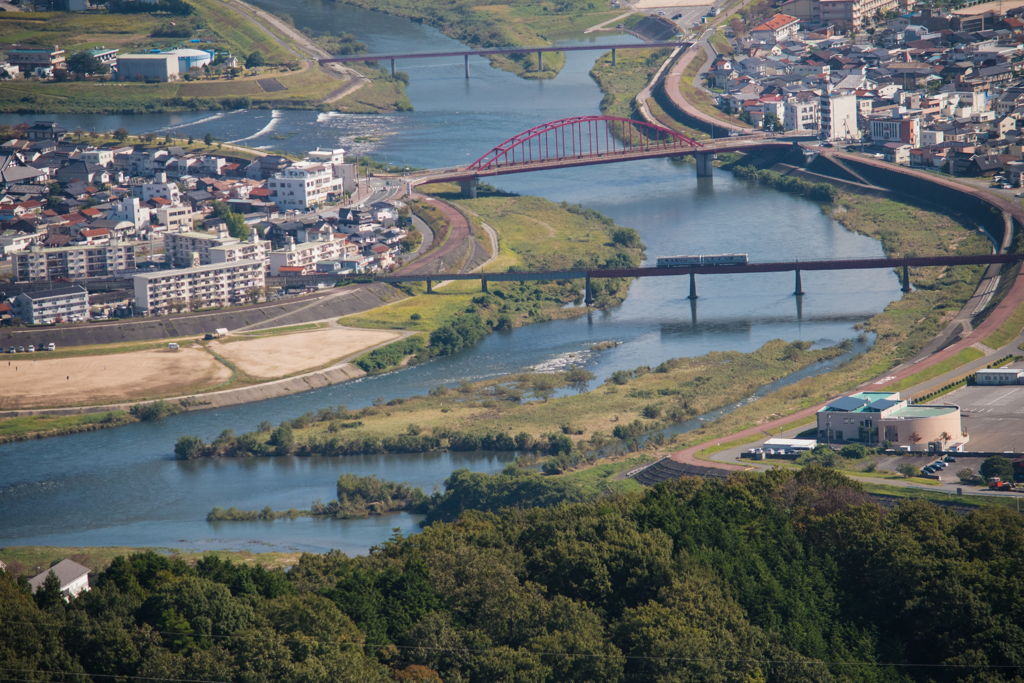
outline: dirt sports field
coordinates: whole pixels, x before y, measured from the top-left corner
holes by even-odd
[[[276,378],[319,367],[369,348],[399,338],[400,333],[384,330],[367,330],[342,328],[303,332],[237,341],[233,338],[210,344],[210,348],[249,375],[258,378]]]
[[[187,393],[212,387],[229,379],[233,372],[200,347],[192,347],[173,352],[166,349],[159,349],[117,354],[34,360],[4,357],[0,365],[0,409],[12,409],[114,403],[131,400]]]

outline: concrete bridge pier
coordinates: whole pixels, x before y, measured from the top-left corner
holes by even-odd
[[[543,55],[542,51],[537,53],[538,57],[539,66],[538,70],[540,71],[544,71],[543,59]]]
[[[586,305],[589,306],[593,304],[594,300],[591,283],[591,279],[588,274],[585,279],[585,298],[584,300]]]
[[[611,52],[612,56],[612,66],[615,66],[617,62],[617,57],[616,50],[614,49],[613,48]]]
[[[426,280],[426,290],[427,294],[432,293],[432,281],[429,279]]]
[[[708,178],[712,177],[713,162],[715,158],[715,154],[711,153],[699,153],[694,155],[697,166],[697,178],[709,177]]]
[[[802,289],[801,273],[799,267],[795,271],[795,288],[794,295],[798,297],[805,295]]]
[[[688,299],[692,301],[697,299],[698,297],[696,290],[695,275],[692,271],[689,275],[690,281],[690,287]]]
[[[488,293],[488,285],[486,277],[484,276],[485,277],[481,277],[481,282],[482,292],[487,293]]]
[[[909,270],[907,264],[903,264],[903,277],[902,292],[907,293],[912,291],[910,282],[909,277]]]
[[[464,198],[476,198],[477,196],[478,179],[476,177],[466,180],[460,180],[459,183],[461,190],[461,196]]]
[[[465,74],[465,78],[468,79],[470,78],[469,55],[464,55]]]
[[[395,59],[391,59],[390,61],[391,69],[391,73],[392,77],[396,76],[396,68]]]

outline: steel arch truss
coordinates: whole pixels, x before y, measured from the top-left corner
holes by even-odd
[[[484,170],[546,162],[580,159],[599,158],[641,152],[668,151],[679,148],[681,153],[703,146],[692,139],[668,128],[626,118],[607,116],[580,116],[557,120],[534,127],[507,140],[489,151],[469,166],[467,170]]]

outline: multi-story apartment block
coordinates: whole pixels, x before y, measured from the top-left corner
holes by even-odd
[[[901,142],[916,148],[920,146],[921,134],[921,120],[917,118],[879,118],[870,120],[870,129],[872,141],[877,144],[883,144],[893,142]]]
[[[834,25],[840,28],[858,29],[867,21],[877,15],[883,15],[889,12],[897,12],[904,14],[913,11],[914,0],[820,0],[820,20],[823,25]]]
[[[11,64],[19,67],[22,73],[32,72],[37,68],[49,69],[54,68],[62,68],[66,61],[65,51],[57,45],[46,47],[22,46],[18,45],[6,50],[7,59]]]
[[[270,200],[276,203],[278,207],[285,210],[310,209],[324,202],[330,193],[339,193],[343,191],[341,179],[336,179],[330,166],[309,162],[298,162],[269,180]]]
[[[299,244],[295,244],[293,239],[289,237],[285,249],[269,252],[270,274],[278,274],[281,267],[305,267],[313,270],[318,262],[328,260],[344,260],[354,258],[358,251],[358,247],[344,239],[335,239],[332,232],[329,240],[323,241],[315,241]]]
[[[177,232],[188,231],[192,228],[193,214],[191,207],[187,204],[183,205],[173,205],[160,207],[152,211],[152,215],[156,222],[161,226],[163,230],[170,232]]]
[[[55,289],[23,293],[14,298],[12,308],[13,315],[21,319],[23,323],[31,325],[81,321],[88,319],[88,292],[84,287],[77,285]]]
[[[857,123],[858,109],[857,98],[855,94],[834,94],[823,94],[819,102],[819,120],[821,137],[826,140],[860,140],[860,133]]]
[[[45,248],[37,244],[26,251],[16,253],[14,271],[18,281],[27,282],[46,282],[58,278],[75,278],[108,277],[120,271],[132,270],[136,267],[135,253],[138,242],[112,241],[106,244],[69,246]]]
[[[250,290],[265,285],[265,269],[262,261],[246,260],[233,263],[203,265],[192,268],[168,270],[134,275],[134,286],[136,310],[149,315],[161,315],[177,310],[195,309],[205,307],[219,307],[240,304],[248,300]]]
[[[786,130],[814,132],[819,128],[819,117],[820,103],[817,98],[805,97],[792,97],[785,103],[783,124]]]
[[[270,246],[270,241],[260,240],[256,228],[251,228],[248,241],[244,242],[229,235],[225,228],[216,233],[206,233],[190,231],[179,233],[169,233],[164,236],[165,252],[165,261],[173,267],[179,268],[222,263],[230,263],[242,260],[258,260],[265,263]]]

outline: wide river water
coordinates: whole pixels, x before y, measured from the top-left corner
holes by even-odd
[[[242,434],[266,419],[274,423],[326,405],[366,406],[379,396],[390,398],[423,394],[439,384],[499,376],[542,364],[582,357],[600,382],[614,371],[717,350],[753,351],[771,338],[811,340],[823,346],[855,335],[853,327],[901,296],[895,273],[839,272],[803,273],[804,298],[798,310],[792,274],[698,277],[699,301],[691,309],[685,278],[636,280],[625,303],[617,309],[495,334],[461,354],[402,371],[265,402],[176,416],[157,424],[137,424],[106,431],[0,446],[0,545],[109,545],[247,549],[363,552],[390,536],[393,528],[414,533],[419,519],[407,514],[343,521],[302,518],[291,521],[206,523],[205,515],[213,506],[307,508],[314,499],[331,500],[340,473],[373,474],[433,490],[456,468],[499,472],[512,455],[487,453],[386,455],[327,459],[281,459],[178,462],[171,458],[176,437],[185,433],[211,439],[226,427]],[[547,82],[525,81],[471,59],[472,79],[464,79],[461,58],[398,64],[412,76],[408,92],[416,111],[381,115],[341,115],[302,111],[251,111],[123,116],[0,116],[0,124],[53,117],[65,128],[108,130],[123,126],[135,133],[173,129],[179,135],[244,141],[247,145],[294,151],[340,146],[354,153],[417,167],[437,167],[470,162],[504,139],[540,123],[568,116],[598,113],[602,95],[588,73],[598,53],[571,52],[559,77]],[[720,171],[711,182],[696,180],[695,165],[653,160],[497,178],[502,189],[590,206],[640,231],[650,256],[681,253],[747,252],[756,261],[872,257],[882,255],[878,241],[851,233],[803,199],[747,185]],[[354,34],[374,52],[460,50],[459,44],[426,26],[318,0],[255,3],[290,13],[298,26]],[[589,346],[606,339],[624,342],[614,349],[592,353]]]

